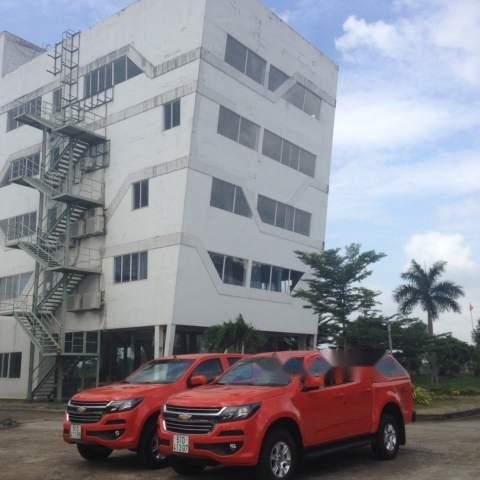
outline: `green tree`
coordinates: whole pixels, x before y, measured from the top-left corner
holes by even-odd
[[[454,337],[450,334],[442,334],[434,337],[430,347],[430,351],[435,353],[436,358],[438,359],[439,371],[439,375],[449,377],[456,376],[462,373],[466,373],[471,365],[472,360],[473,360],[474,348],[466,343]]]
[[[480,319],[477,320],[477,325],[474,329],[472,333],[472,339],[476,347],[480,350]]]
[[[294,295],[306,301],[305,308],[310,308],[318,315],[319,329],[319,341],[330,341],[340,333],[345,348],[347,344],[347,326],[359,315],[366,316],[373,311],[378,302],[377,298],[381,293],[362,286],[362,282],[372,274],[369,267],[386,256],[373,250],[362,252],[360,244],[352,244],[345,247],[343,252],[339,249],[330,249],[319,252],[296,252],[297,256],[310,268],[312,278],[305,280],[308,288],[298,290]]]
[[[418,307],[427,313],[427,323],[429,335],[433,338],[434,334],[433,322],[438,319],[441,312],[450,311],[458,313],[462,310],[457,300],[465,294],[462,287],[451,281],[441,279],[446,267],[446,262],[440,261],[435,263],[429,268],[423,268],[413,259],[409,268],[406,272],[401,274],[401,278],[406,282],[395,289],[394,294],[394,299],[398,303],[400,312],[406,315],[410,314],[414,308]],[[432,379],[434,383],[438,383],[438,370],[435,351],[433,351],[430,360],[432,371]]]
[[[477,327],[473,330],[472,335],[472,339],[474,343],[475,347],[473,355],[473,371],[475,375],[480,376],[480,318],[477,321]]]
[[[229,321],[222,324],[211,327],[206,331],[205,338],[205,344],[207,352],[249,353],[255,353],[260,347],[263,342],[262,335],[249,324],[246,323],[241,314],[233,321]]]
[[[418,372],[423,362],[429,341],[426,325],[417,318],[404,317],[399,315],[396,318],[386,317],[382,315],[375,315],[371,316],[358,318],[355,322],[350,323],[348,327],[348,336],[349,344],[353,346],[365,346],[387,350],[389,347],[387,331],[387,324],[390,323],[393,348],[396,357],[409,372],[413,373]]]

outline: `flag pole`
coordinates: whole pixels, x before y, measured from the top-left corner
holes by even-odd
[[[472,333],[475,330],[473,316],[473,310],[474,308],[471,303],[469,306],[471,320],[472,328]]]

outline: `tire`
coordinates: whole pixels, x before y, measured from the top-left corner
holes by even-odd
[[[293,477],[298,466],[299,460],[299,448],[291,434],[286,429],[274,429],[267,434],[264,440],[261,451],[259,461],[256,467],[256,478],[259,480],[288,480]]]
[[[187,460],[184,460],[180,458],[174,458],[170,460],[170,464],[173,469],[177,474],[185,476],[191,476],[199,474],[205,469],[205,465],[193,463],[191,463]]]
[[[107,459],[112,452],[112,450],[105,447],[95,445],[91,445],[77,444],[77,449],[79,453],[84,459],[88,461],[95,462],[101,461]]]
[[[379,428],[375,437],[372,443],[372,450],[376,458],[380,460],[392,460],[397,456],[400,444],[400,430],[397,419],[393,415],[384,414],[381,418]]]
[[[141,463],[146,467],[152,469],[160,468],[166,465],[166,458],[161,455],[158,450],[157,422],[155,418],[155,421],[148,421],[144,428],[140,440],[137,452],[138,457]]]

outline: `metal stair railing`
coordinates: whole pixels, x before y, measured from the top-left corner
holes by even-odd
[[[56,368],[56,364],[55,357],[47,356],[42,358],[32,371],[32,383],[33,387],[32,394],[32,399],[36,399],[39,393],[53,376],[53,380],[52,391],[47,395],[47,399],[52,399],[56,387],[55,376]]]
[[[38,290],[47,292],[40,297],[37,307],[40,312],[54,312],[63,304],[63,289],[65,285],[65,279],[63,276],[55,282],[49,282],[43,281]],[[85,278],[86,274],[80,273],[75,273],[73,274],[68,274],[66,288],[68,296],[73,293],[84,278]]]

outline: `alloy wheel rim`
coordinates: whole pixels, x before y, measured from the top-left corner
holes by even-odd
[[[384,432],[384,444],[387,451],[392,452],[394,451],[397,444],[397,435],[395,427],[391,424],[390,423],[385,425]]]
[[[270,459],[271,471],[275,477],[280,479],[286,477],[291,469],[292,463],[292,456],[290,448],[288,444],[282,441],[278,441],[280,442],[275,443],[271,451]]]

